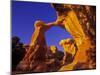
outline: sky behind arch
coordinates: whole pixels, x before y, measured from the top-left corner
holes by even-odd
[[[18,36],[21,40],[23,43],[28,44],[29,44],[32,34],[34,31],[34,22],[37,20],[41,20],[45,22],[46,23],[55,21],[57,19],[56,12],[52,7],[50,3],[44,3],[36,2],[32,2],[16,1],[12,1],[12,12],[11,10],[12,14],[11,12],[12,16],[12,36]],[[53,45],[58,46],[56,47],[60,50],[62,50],[62,49],[59,45],[59,41],[62,39],[70,38],[71,36],[70,34],[63,29],[59,27],[55,27],[55,26],[48,30],[45,35],[47,44],[48,46]]]

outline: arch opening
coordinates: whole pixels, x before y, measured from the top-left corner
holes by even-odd
[[[71,38],[73,37],[64,29],[58,26],[54,26],[52,27],[47,31],[45,33],[45,37],[46,43],[48,47],[51,46],[56,46],[59,51],[63,51],[63,49],[59,44],[60,41],[64,39]]]

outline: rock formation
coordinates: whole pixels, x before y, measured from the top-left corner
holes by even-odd
[[[17,67],[17,71],[18,73],[35,72],[47,72],[60,71],[64,71],[82,69],[91,69],[96,68],[96,44],[95,46],[96,36],[95,28],[96,18],[95,7],[91,6],[72,5],[63,4],[52,4],[53,8],[56,10],[57,14],[57,20],[54,22],[46,24],[42,21],[36,21],[34,25],[35,27],[35,29],[32,35],[30,45],[29,43],[29,47],[25,56],[18,66]],[[64,29],[69,32],[72,37],[73,38],[67,38],[64,40],[63,38],[60,43],[60,44],[63,48],[64,49],[64,53],[61,52],[54,46],[47,47],[45,39],[45,32],[53,26],[59,26],[63,28]]]
[[[84,64],[89,66],[84,67],[84,68],[85,69],[89,68],[87,69],[91,68],[90,65],[95,68],[95,66],[91,65],[94,63],[95,65],[96,61],[92,61],[92,58],[88,58],[92,55],[90,52],[94,51],[93,53],[94,55],[94,59],[95,57],[95,38],[96,40],[95,35],[95,16],[96,18],[95,9],[97,9],[93,6],[88,6],[72,5],[68,5],[64,4],[64,5],[57,4],[53,4],[53,6],[56,10],[58,15],[57,22],[58,22],[60,26],[64,26],[64,27],[72,36],[75,41],[78,48],[78,51],[75,57],[74,58],[73,62],[68,65],[63,66],[59,71],[74,70],[73,66],[74,67],[77,63],[86,63]],[[91,59],[92,63],[92,64],[89,63]],[[87,56],[87,54],[88,52],[90,56]],[[79,68],[82,70],[83,68]]]
[[[63,64],[69,64],[73,61],[78,49],[76,45],[76,43],[73,39],[69,38],[61,40],[59,44],[63,47],[64,51]]]

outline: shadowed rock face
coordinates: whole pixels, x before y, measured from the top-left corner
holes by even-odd
[[[96,41],[95,35],[96,37],[95,28],[95,11],[95,7],[89,6],[71,5],[61,4],[53,4],[54,9],[57,11],[57,16],[58,14],[57,20],[53,23],[48,24],[50,25],[43,23],[45,22],[40,21],[36,21],[34,25],[35,26],[35,30],[33,34],[32,33],[31,41],[29,45],[29,48],[23,59],[17,67],[17,71],[18,73],[35,72],[45,72],[62,71],[74,70],[83,69],[92,69],[96,67],[96,50],[95,39]],[[45,32],[53,26],[57,25],[55,26],[60,26],[62,27],[71,34],[73,38],[69,38],[73,40],[74,41],[69,41],[61,43],[62,48],[63,46],[64,52],[65,53],[59,52],[57,48],[53,46],[49,47],[47,47],[45,39]],[[67,63],[68,64],[63,64],[63,62]],[[68,39],[67,37],[66,39]],[[64,40],[63,38],[62,40]]]

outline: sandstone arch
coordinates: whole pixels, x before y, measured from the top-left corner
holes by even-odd
[[[37,60],[37,62],[39,58],[41,58],[42,66],[43,65],[45,65],[45,66],[44,70],[43,67],[44,66],[39,67],[43,69],[44,73],[45,72],[49,70],[46,69],[48,69],[46,64],[45,63],[45,55],[47,50],[46,49],[46,44],[44,35],[47,30],[53,26],[59,26],[67,30],[72,36],[75,41],[77,46],[78,46],[78,51],[73,62],[68,65],[62,66],[60,70],[58,71],[73,70],[73,68],[78,62],[81,63],[85,63],[89,65],[91,65],[88,61],[87,51],[91,48],[94,48],[94,45],[91,44],[91,40],[90,37],[87,36],[83,28],[82,29],[82,25],[79,22],[78,17],[76,15],[75,11],[69,6],[65,5],[61,5],[61,6],[58,3],[57,7],[55,4],[54,7],[57,12],[58,17],[56,21],[52,23],[45,24],[45,23],[41,21],[37,21],[35,24],[35,30],[33,34],[32,35],[31,41],[30,43],[30,47],[27,53],[22,61],[22,62],[26,64],[25,69],[29,68],[28,69],[29,71],[32,67],[31,68],[31,64],[36,63],[35,60]],[[37,67],[39,65],[41,65],[41,64],[39,64],[40,60],[38,63]],[[88,66],[87,66],[86,68],[92,68]],[[60,7],[59,9],[59,5]]]

